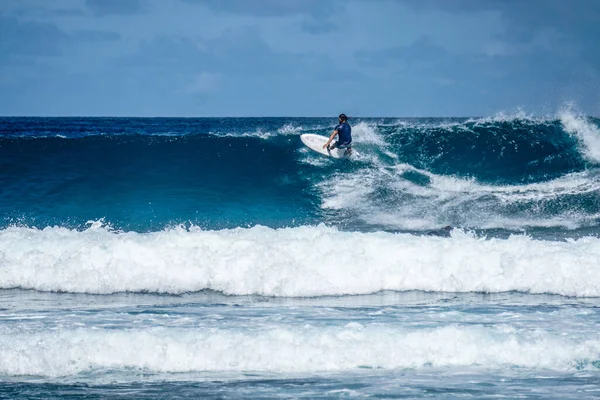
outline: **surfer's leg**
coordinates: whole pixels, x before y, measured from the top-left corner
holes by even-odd
[[[352,148],[351,143],[340,143],[339,140],[336,144],[337,148],[341,149],[345,149],[344,156],[351,154],[352,150]]]

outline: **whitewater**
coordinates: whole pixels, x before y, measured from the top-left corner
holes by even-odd
[[[301,133],[330,134],[335,118],[0,118],[0,398],[79,397],[133,397],[298,398],[380,397],[596,399],[600,394],[600,120],[566,110],[547,117],[502,114],[485,118],[352,118],[354,145],[362,156],[354,161],[325,158],[305,148],[298,139]]]
[[[526,236],[512,236],[507,239],[485,239],[460,231],[453,232],[450,238],[403,234],[342,232],[325,226],[276,229],[261,227],[216,231],[180,228],[159,232],[141,234],[133,232],[117,233],[98,226],[81,232],[60,228],[33,229],[29,228],[9,228],[0,232],[0,252],[4,267],[0,276],[3,290],[13,288],[82,293],[148,292],[177,294],[211,289],[230,295],[257,295],[292,297],[365,294],[386,290],[415,290],[449,292],[495,292],[512,291],[600,297],[600,277],[597,268],[600,263],[600,239],[590,237],[565,241],[538,241]],[[336,250],[341,242],[346,248],[342,251]]]

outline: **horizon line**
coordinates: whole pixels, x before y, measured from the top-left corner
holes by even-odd
[[[124,119],[128,118],[149,119],[192,119],[225,118],[251,119],[270,118],[284,119],[303,118],[320,118],[324,119],[331,118],[337,118],[337,115],[327,116],[141,116],[131,115],[127,116],[105,115],[0,115],[0,118],[116,118],[120,118]],[[452,118],[492,118],[500,116],[501,113],[491,116],[474,115],[452,116],[355,116],[349,115],[348,119],[373,119],[377,118],[390,119],[422,119],[433,118],[437,119]],[[522,116],[526,118],[540,118],[553,116],[558,118],[558,114],[550,115],[540,115],[531,114]],[[507,113],[502,116],[509,117],[522,117],[517,113]],[[582,116],[594,118],[600,118],[600,116],[579,114]]]

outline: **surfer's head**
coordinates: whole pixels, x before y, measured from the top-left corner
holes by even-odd
[[[348,118],[347,117],[346,115],[342,113],[342,114],[339,115],[339,118],[340,122],[346,122]]]

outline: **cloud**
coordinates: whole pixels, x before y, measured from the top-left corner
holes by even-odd
[[[289,73],[302,67],[294,55],[275,51],[271,49],[254,29],[240,29],[238,30],[228,30],[220,37],[210,40],[194,40],[186,37],[170,36],[162,35],[141,43],[137,51],[122,60],[125,65],[137,67],[167,69],[184,73],[198,73],[199,70],[211,73],[220,73],[250,77]]]
[[[459,15],[487,12],[497,12],[503,22],[503,30],[481,51],[488,56],[506,56],[520,54],[539,65],[538,61],[542,55],[550,61],[543,69],[556,70],[556,63],[561,64],[569,57],[574,77],[580,72],[590,75],[590,69],[596,72],[596,79],[600,79],[600,49],[597,38],[600,37],[600,2],[596,0],[531,0],[527,1],[515,0],[422,0],[418,1],[406,0],[396,0],[411,8],[420,12],[441,11]]]
[[[86,5],[95,16],[122,15],[126,15],[137,14],[143,10],[138,0],[86,0]]]
[[[325,20],[307,19],[303,19],[300,25],[301,30],[308,33],[315,34],[325,34],[330,33],[335,31],[339,28],[337,24],[333,22]]]
[[[15,18],[0,16],[0,85],[5,92],[9,87],[18,92],[20,88],[28,87],[28,92],[35,93],[40,84],[48,79],[68,80],[69,76],[76,71],[83,71],[87,75],[91,74],[89,58],[94,56],[94,44],[105,42],[115,42],[120,39],[120,35],[114,32],[95,30],[82,30],[70,32],[65,32],[54,24],[46,22],[30,21],[21,21]],[[85,62],[81,57],[86,57]]]
[[[255,98],[257,92],[265,95],[260,104],[278,101],[281,108],[288,101],[296,103],[295,96],[289,96],[290,88],[296,95],[300,90],[315,96],[314,90],[328,92],[333,86],[355,82],[365,77],[350,66],[336,64],[327,56],[315,54],[296,54],[291,52],[277,51],[270,47],[255,29],[240,28],[226,31],[217,38],[209,40],[191,39],[187,37],[171,35],[163,35],[140,42],[138,49],[120,60],[114,68],[138,81],[159,82],[164,87],[168,87],[173,96],[193,95],[195,100],[202,100],[214,107],[217,103],[222,107],[229,102],[245,115],[252,109],[260,107]],[[158,84],[150,83],[151,87]]]
[[[268,75],[293,72],[303,67],[296,56],[290,53],[275,51],[265,42],[255,29],[244,29],[242,30],[227,30],[220,38],[203,42],[210,59],[218,70],[245,75]]]
[[[85,113],[156,115],[207,115],[322,114],[338,108],[354,109],[363,114],[478,114],[522,105],[534,111],[551,102],[584,99],[581,109],[597,111],[600,85],[600,24],[600,1],[592,0],[118,0],[4,0],[0,17],[0,83],[5,96],[3,113]]]
[[[396,0],[408,7],[422,12],[429,11],[442,11],[457,14],[470,14],[484,12],[497,12],[504,18],[506,31],[503,37],[518,41],[530,40],[535,37],[540,30],[549,29],[554,29],[566,35],[591,38],[600,33],[600,27],[597,23],[600,19],[600,3],[596,0],[575,0],[571,1],[557,0],[454,0],[450,1],[446,0]]]
[[[64,9],[56,8],[58,9],[53,9],[48,12],[48,14],[57,16],[61,16],[72,17],[70,16],[81,17],[86,16],[86,13],[85,9],[77,8],[62,8]]]
[[[397,61],[403,61],[408,67],[415,63],[425,63],[438,61],[448,56],[448,51],[443,47],[434,43],[433,39],[428,36],[422,36],[411,44],[407,46],[397,46],[386,49],[378,50],[362,50],[356,52],[356,57],[359,62],[364,65],[379,66],[385,65]]]
[[[240,14],[257,16],[262,17],[274,17],[298,14],[305,14],[319,17],[332,14],[342,7],[338,0],[255,0],[251,1],[247,0],[182,0],[191,4],[205,5],[217,12],[224,12],[234,14]]]
[[[454,0],[450,1],[444,0],[421,0],[417,1],[413,0],[395,0],[411,8],[422,11],[431,10],[439,10],[451,12],[467,13],[470,12],[478,12],[497,9],[505,4],[509,6],[513,5],[522,1],[523,0]]]
[[[74,16],[78,17],[89,16],[89,14],[86,10],[83,1],[75,2],[71,0],[55,0],[51,1],[37,0],[13,0],[12,5],[10,0],[4,0],[0,6],[0,9],[5,8],[2,12],[13,17],[30,19],[35,18],[42,20],[46,20],[51,19],[55,16]]]
[[[0,16],[0,59],[14,58],[16,56],[39,57],[58,57],[73,50],[72,45],[82,43],[109,41],[115,41],[121,38],[119,34],[114,32],[97,30],[79,30],[68,34],[52,23],[32,21],[21,21],[15,18]]]
[[[144,70],[148,71],[155,70],[184,74],[193,74],[207,67],[207,56],[201,44],[189,38],[169,35],[160,35],[153,38],[144,40],[140,42],[138,48],[127,55],[118,60],[117,69],[126,68]]]
[[[4,58],[14,55],[39,56],[59,56],[69,40],[69,36],[54,25],[49,23],[32,21],[21,22],[15,18],[9,17],[0,17],[0,58]]]
[[[116,41],[121,39],[121,35],[115,32],[95,30],[81,30],[73,32],[72,36],[78,40],[86,42]]]
[[[333,22],[334,18],[346,9],[345,3],[338,0],[256,0],[252,1],[246,0],[181,0],[189,4],[200,5],[207,7],[213,11],[219,13],[263,18],[268,17],[275,18],[299,16],[304,16],[297,25],[302,31],[312,34],[323,34],[330,33],[338,29],[338,25]]]

